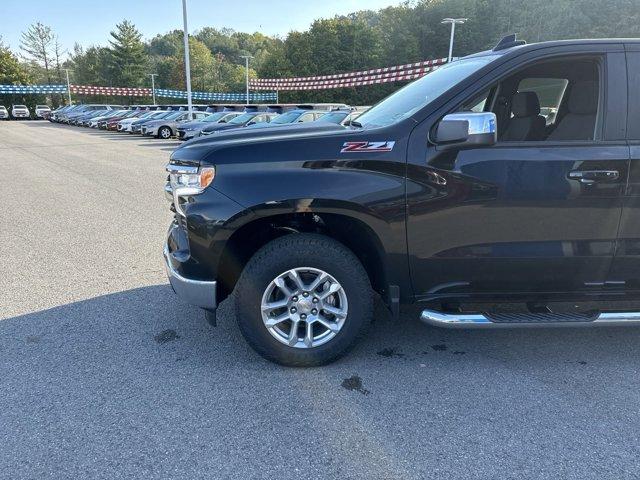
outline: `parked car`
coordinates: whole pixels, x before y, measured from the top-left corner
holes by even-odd
[[[76,118],[87,115],[97,111],[103,111],[115,109],[119,109],[123,108],[120,106],[101,104],[90,104],[88,105],[80,105],[75,108],[70,110],[61,116],[60,118],[63,123],[73,124]]]
[[[11,116],[16,119],[22,118],[22,119],[26,118],[29,119],[30,117],[30,112],[26,105],[13,105],[12,107]]]
[[[327,112],[325,111],[301,108],[299,109],[293,109],[283,113],[274,118],[269,122],[258,123],[247,127],[252,129],[270,127],[277,127],[297,123],[304,123],[313,122]]]
[[[49,117],[49,121],[54,122],[60,122],[62,117],[65,113],[70,111],[77,107],[76,105],[65,105],[67,106],[63,106],[59,107],[53,111]]]
[[[116,130],[117,123],[122,120],[129,118],[136,117],[139,112],[135,110],[120,110],[115,114],[98,122],[98,128],[105,130]],[[108,127],[111,125],[111,128]]]
[[[112,131],[117,131],[118,126],[122,121],[129,120],[133,120],[138,118],[145,112],[141,110],[133,110],[121,116],[117,116],[109,119],[105,122],[101,122],[101,125],[99,125],[99,128]]]
[[[235,117],[226,122],[210,124],[202,128],[199,135],[209,135],[215,133],[248,126],[271,122],[271,120],[277,117],[278,113],[268,112],[246,112],[241,115]]]
[[[76,116],[70,120],[70,124],[78,126],[88,126],[90,121],[95,118],[97,118],[106,115],[113,110],[93,110],[95,111],[90,111],[83,114],[84,115]]]
[[[640,298],[640,258],[636,254],[638,214],[635,197],[640,149],[632,147],[640,140],[640,108],[640,82],[640,40],[570,40],[529,45],[507,36],[493,50],[458,59],[403,87],[360,116],[348,129],[329,125],[310,128],[257,129],[255,137],[207,136],[181,145],[171,155],[166,193],[176,214],[163,249],[169,278],[175,292],[188,302],[206,309],[213,323],[217,305],[231,294],[238,325],[247,342],[266,359],[292,366],[320,365],[337,359],[361,337],[372,317],[375,291],[396,317],[401,303],[419,303],[422,321],[435,326],[485,328],[556,326],[640,325],[640,313],[633,306]],[[547,126],[539,107],[543,96],[547,107],[558,109],[553,122]],[[505,309],[503,302],[520,306]]]
[[[210,114],[205,112],[197,111],[192,112],[191,115],[186,111],[179,111],[159,119],[146,122],[141,126],[141,132],[143,135],[166,139],[176,135],[177,127],[182,123],[192,120],[198,121],[206,118]]]
[[[104,128],[108,120],[112,118],[121,118],[132,111],[125,109],[115,109],[104,112],[101,116],[94,117],[89,121],[87,126],[94,128]]]
[[[223,111],[212,113],[207,117],[199,121],[192,121],[186,122],[178,126],[177,131],[177,137],[181,140],[187,140],[199,136],[202,128],[212,124],[225,123],[242,114],[242,112],[234,112],[236,111],[228,112]]]
[[[35,114],[36,118],[39,118],[44,119],[46,115],[48,115],[51,111],[50,107],[47,105],[36,105],[35,110]]]
[[[354,120],[364,112],[360,110],[346,109],[340,109],[325,113],[316,120],[317,122],[324,123],[332,123],[346,126],[349,125],[352,120]]]
[[[130,133],[134,134],[141,133],[142,127],[145,123],[155,120],[161,119],[171,115],[174,115],[178,112],[169,110],[162,110],[153,112],[153,114],[146,118],[140,118],[139,120],[132,122],[131,127]]]
[[[0,119],[3,119],[8,120],[9,118],[9,113],[6,108],[5,106],[0,105]]]
[[[154,110],[149,110],[151,111],[146,111],[137,116],[133,116],[129,118],[121,120],[117,124],[117,131],[131,133],[132,129],[132,124],[137,121],[151,118],[155,115],[159,114],[160,111]]]

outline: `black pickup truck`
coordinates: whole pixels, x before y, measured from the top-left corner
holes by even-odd
[[[640,41],[626,39],[561,41],[527,45],[510,35],[493,49],[456,60],[391,94],[347,127],[324,125],[243,131],[187,142],[172,154],[166,191],[175,213],[164,251],[170,281],[176,293],[189,303],[202,307],[214,321],[217,304],[233,293],[240,330],[254,349],[272,361],[295,366],[321,365],[340,357],[362,335],[371,319],[375,292],[395,315],[401,303],[420,303],[422,320],[432,325],[467,327],[640,325],[640,309],[611,306],[640,299]]]

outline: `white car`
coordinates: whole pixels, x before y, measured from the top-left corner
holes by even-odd
[[[117,131],[124,132],[132,132],[132,123],[139,120],[150,117],[158,113],[158,111],[147,111],[141,115],[136,117],[132,117],[121,120],[117,125]]]
[[[24,105],[13,105],[12,108],[11,114],[13,118],[30,118],[30,113],[28,108]]]
[[[5,106],[0,105],[0,119],[4,119],[8,120],[9,118],[9,114]]]
[[[36,105],[35,110],[36,119],[37,118],[44,118],[44,114],[46,113],[50,113],[51,111],[50,107],[46,105]]]

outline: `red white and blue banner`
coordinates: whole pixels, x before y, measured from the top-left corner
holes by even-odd
[[[370,85],[417,79],[432,71],[447,62],[447,58],[443,58],[413,63],[361,71],[319,76],[263,79],[254,79],[250,81],[250,87],[255,90],[315,90]]]
[[[242,93],[220,92],[222,93],[200,92],[192,92],[192,100],[199,100],[221,101],[238,102],[242,102],[246,101],[246,94]],[[276,101],[278,95],[274,92],[267,92],[265,93],[250,93],[249,98],[250,102]],[[178,90],[156,89],[156,97],[177,98],[187,98],[187,92]]]
[[[150,88],[111,87],[101,86],[76,85],[71,84],[70,88],[71,94],[82,95],[128,96],[137,97],[151,97],[153,92]],[[0,94],[67,94],[67,85],[0,85]],[[192,92],[192,99],[197,100],[203,100],[237,102],[246,102],[246,93],[218,92]],[[155,89],[155,97],[172,98],[187,98],[187,92],[179,90]],[[249,100],[255,102],[266,101],[276,101],[278,95],[274,92],[261,92],[259,93],[249,93]]]
[[[0,86],[0,94],[57,94],[55,93],[63,94],[67,93],[67,85],[13,85],[5,84]]]

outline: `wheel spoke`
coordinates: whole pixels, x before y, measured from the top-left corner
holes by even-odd
[[[270,328],[290,319],[289,313],[287,312],[275,317],[270,317],[264,322],[267,327]]]
[[[339,291],[342,287],[337,283],[331,283],[328,289],[320,293],[319,296],[322,300],[333,294]]]
[[[346,317],[346,315],[343,309],[328,305],[323,305],[323,310],[335,316],[336,317],[341,319]]]
[[[317,322],[321,324],[328,329],[333,332],[336,332],[340,330],[340,326],[335,322],[332,322],[323,317],[319,316],[318,316],[316,320]]]
[[[288,272],[288,276],[293,280],[297,287],[299,291],[303,291],[307,288],[306,287],[296,270],[292,270]]]
[[[274,280],[275,285],[285,294],[285,296],[289,297],[291,296],[293,292],[289,289],[283,277],[279,277]]]
[[[293,346],[298,343],[298,328],[299,322],[297,321],[293,321],[291,327],[288,338],[288,345]]]
[[[322,272],[322,273],[318,275],[311,285],[308,286],[308,291],[313,292],[324,282],[327,280],[328,276],[326,273]]]
[[[261,308],[262,308],[263,312],[271,312],[271,311],[286,307],[288,303],[288,298],[287,300],[286,298],[281,300],[264,304],[263,304]]]
[[[305,333],[304,342],[307,347],[311,347],[313,344],[313,323],[311,322],[306,322],[306,329]]]

